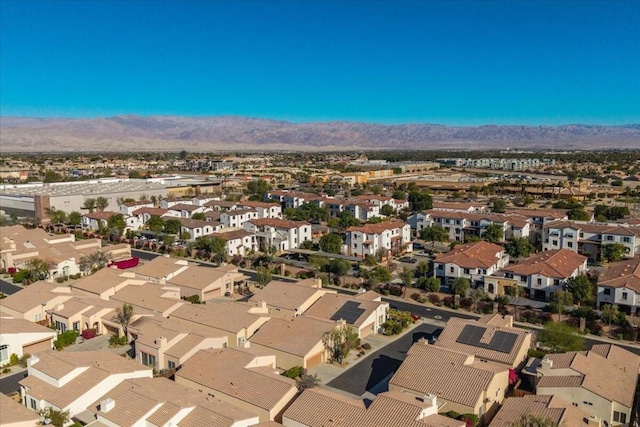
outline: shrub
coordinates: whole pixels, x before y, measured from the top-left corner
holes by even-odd
[[[479,423],[479,418],[477,415],[470,413],[465,413],[467,414],[462,414],[458,419],[465,422],[467,427],[476,427]]]
[[[437,294],[429,294],[427,298],[430,303],[440,306],[442,303],[442,298]]]
[[[58,283],[62,283],[66,280],[62,277],[60,277],[56,279],[56,282]]]
[[[448,411],[448,412],[441,414],[443,415],[450,418],[457,419],[460,417],[460,414],[455,411]]]
[[[58,335],[56,340],[54,341],[54,345],[57,350],[61,350],[66,347],[75,343],[78,335],[77,335],[76,331],[72,330],[67,331],[62,333]]]
[[[453,296],[447,296],[443,298],[443,304],[446,306],[450,307],[454,307],[455,303],[455,300]]]
[[[16,365],[18,364],[20,360],[17,354],[13,353],[10,356],[10,361],[9,363],[11,366]]]
[[[421,294],[416,292],[411,294],[411,299],[415,300],[416,301],[420,301],[420,300],[422,296]]]
[[[366,350],[370,350],[371,349],[371,345],[368,343],[363,343],[362,346],[362,348]]]
[[[127,340],[126,336],[112,335],[109,340],[109,346],[111,347],[115,347],[122,346],[127,344]]]
[[[26,278],[28,274],[29,273],[25,270],[18,270],[13,276],[13,283],[23,283]]]
[[[394,296],[400,296],[403,294],[402,287],[395,285],[393,287],[392,285],[389,289],[390,294]]]
[[[7,367],[3,369],[2,368],[2,372],[3,374],[7,373],[10,373],[11,371],[11,369]]]
[[[283,372],[282,375],[289,378],[294,379],[301,377],[301,376],[304,372],[304,368],[300,366],[295,366]]]
[[[527,353],[529,357],[538,358],[543,358],[547,353],[547,352],[541,349],[534,348],[530,348]]]
[[[469,298],[462,298],[460,301],[460,307],[467,310],[470,310],[473,305],[473,300],[472,300]]]
[[[200,304],[202,303],[200,299],[199,295],[195,294],[187,297],[182,297],[183,300],[190,302],[193,304]]]

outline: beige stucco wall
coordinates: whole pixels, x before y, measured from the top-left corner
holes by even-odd
[[[581,387],[537,387],[537,394],[554,395],[572,404],[577,404],[577,407],[591,415],[595,415],[601,419],[607,421],[611,426],[620,425],[613,422],[613,406],[612,402]],[[620,404],[616,404],[617,412],[625,412],[627,415],[627,423],[630,419],[630,408],[626,408]],[[592,403],[592,405],[586,404],[584,402]]]

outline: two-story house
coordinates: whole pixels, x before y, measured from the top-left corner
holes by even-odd
[[[411,240],[409,224],[398,220],[394,220],[373,224],[367,224],[360,226],[351,227],[347,229],[346,240],[348,255],[360,257],[375,256],[380,252],[384,252],[385,256],[394,255],[401,253]]]
[[[250,220],[260,218],[260,217],[256,209],[250,208],[245,209],[235,209],[222,212],[219,220],[222,225],[226,228],[238,228],[242,227],[244,223]]]
[[[434,276],[442,279],[444,283],[448,283],[459,277],[463,277],[470,280],[472,287],[482,286],[484,281],[484,277],[492,274],[507,265],[509,261],[509,256],[505,251],[504,247],[484,241],[473,242],[473,243],[458,245],[453,249],[446,253],[438,254],[434,260]]]
[[[260,250],[265,250],[272,247],[279,251],[283,251],[298,248],[302,242],[312,239],[311,234],[311,224],[305,221],[292,221],[275,218],[252,219],[243,224],[244,229],[256,235]]]
[[[517,264],[509,265],[503,269],[507,278],[516,279],[518,284],[528,290],[531,298],[539,299],[548,301],[553,293],[560,289],[562,289],[569,279],[585,273],[587,269],[587,257],[565,249],[556,250],[544,251],[533,255],[521,261]]]
[[[640,257],[607,264],[603,273],[599,276],[597,284],[598,289],[597,300],[598,306],[601,310],[604,304],[616,304],[624,311],[630,314],[640,315]]]

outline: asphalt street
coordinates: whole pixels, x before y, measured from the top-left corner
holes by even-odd
[[[6,295],[11,295],[21,290],[23,288],[10,282],[0,279],[0,292],[5,294]]]
[[[8,394],[19,390],[20,388],[18,382],[27,376],[27,372],[28,371],[24,370],[19,372],[12,375],[3,376],[0,380],[0,392],[4,394]]]
[[[430,339],[433,336],[438,336],[442,329],[440,327],[424,323],[418,326],[397,340],[371,354],[364,360],[355,365],[326,385],[360,396],[371,390],[379,391],[378,389],[381,383],[388,381],[390,377],[400,366],[402,362],[406,357],[406,353],[413,343],[422,338]]]

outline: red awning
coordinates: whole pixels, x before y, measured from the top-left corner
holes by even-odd
[[[110,266],[114,266],[118,268],[119,269],[126,269],[136,267],[139,263],[139,258],[135,257],[132,257],[131,259],[114,262],[109,265]]]

